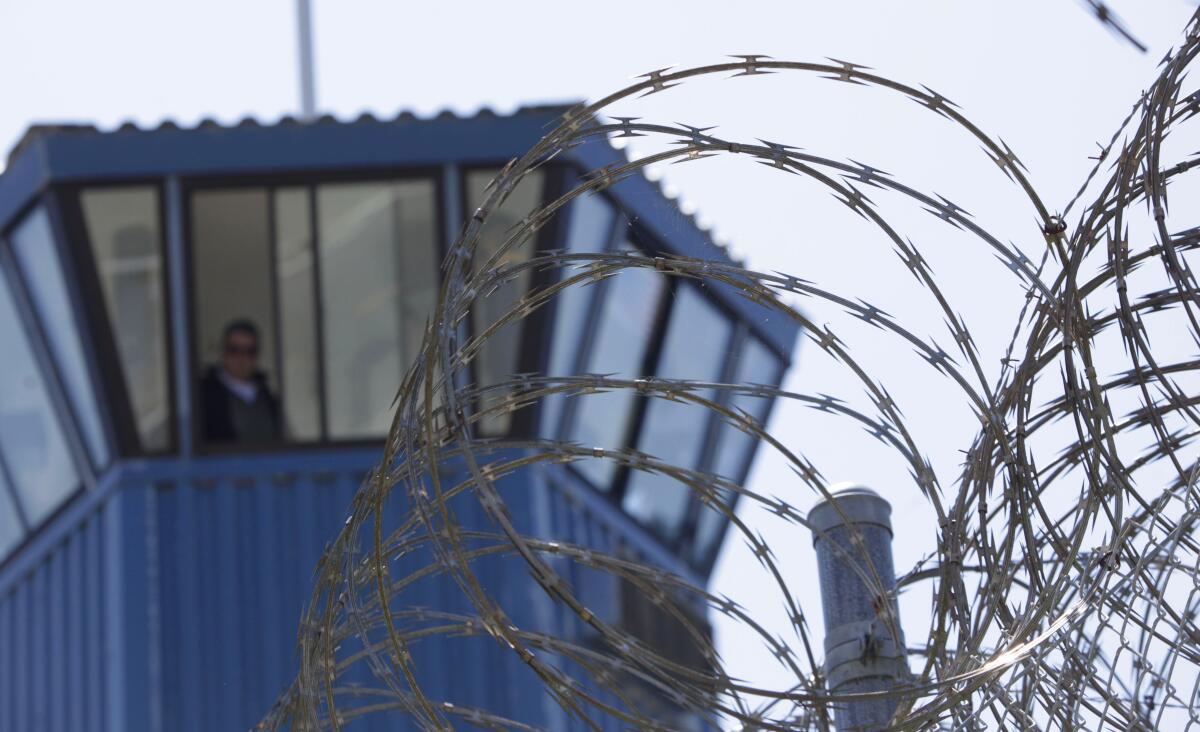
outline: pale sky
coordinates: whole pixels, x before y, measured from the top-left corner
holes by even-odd
[[[925,84],[956,102],[984,131],[1001,136],[1028,167],[1031,179],[1051,207],[1065,205],[1087,172],[1098,141],[1107,142],[1196,6],[1184,0],[1114,0],[1113,6],[1150,51],[1143,55],[1096,23],[1077,0],[873,0],[775,3],[531,2],[416,3],[314,0],[319,109],[349,120],[365,110],[384,116],[406,109],[426,116],[447,107],[468,114],[485,105],[503,113],[527,103],[599,98],[651,68],[717,62],[727,54],[758,53],[789,60],[846,59],[905,82]],[[85,2],[0,0],[0,99],[0,146],[10,146],[33,121],[88,121],[109,129],[128,119],[151,126],[168,117],[186,125],[209,115],[230,123],[250,114],[269,122],[298,108],[293,1],[112,0]],[[1033,213],[972,140],[907,99],[796,74],[700,81],[612,110],[659,122],[717,126],[724,137],[787,143],[830,157],[868,163],[921,190],[942,193],[1034,258],[1041,250]],[[717,159],[662,170],[663,179],[756,269],[784,271],[878,305],[917,332],[949,345],[944,328],[881,237],[812,185],[745,161]],[[773,415],[772,431],[815,463],[830,481],[864,481],[888,497],[896,508],[898,573],[933,546],[934,524],[905,469],[866,435],[805,407],[783,404]],[[845,324],[845,316],[805,300],[806,313],[846,328],[846,339],[891,389],[948,490],[954,485],[957,450],[967,447],[977,425],[950,387],[907,348]],[[973,242],[899,201],[888,211],[933,263],[936,274],[994,366],[1010,333],[1022,296],[1006,269]],[[787,629],[777,596],[763,591],[763,575],[743,544],[726,544],[713,583],[782,633]],[[749,510],[745,518],[772,542],[820,635],[820,615],[810,537]],[[816,351],[803,345],[788,388],[863,402],[861,390]],[[764,649],[747,646],[745,634],[718,622],[718,641],[732,673],[766,685],[790,685]],[[761,455],[750,488],[787,497],[805,510],[813,501],[779,457]],[[910,640],[923,637],[927,595],[902,603]]]

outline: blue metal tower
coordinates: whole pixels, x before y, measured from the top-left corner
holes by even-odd
[[[366,474],[377,462],[399,377],[416,352],[445,250],[499,166],[532,146],[566,110],[543,106],[513,113],[336,121],[177,125],[99,131],[87,126],[36,126],[18,143],[0,180],[0,527],[0,730],[233,730],[253,726],[295,675],[297,622],[311,592],[311,573]],[[499,339],[477,361],[480,382],[517,372],[610,373],[779,384],[797,337],[795,326],[728,290],[630,272],[568,296]],[[542,535],[650,561],[703,585],[726,529],[723,514],[672,497],[652,480],[595,460],[543,470],[514,517]],[[756,447],[753,439],[714,418],[683,420],[632,394],[546,401],[539,410],[482,426],[496,435],[539,434],[596,445],[658,449],[669,462],[744,480]],[[648,180],[633,176],[601,194],[580,198],[533,244],[537,249],[628,250],[728,261],[728,256]],[[214,439],[206,429],[200,378],[219,357],[225,327],[236,318],[255,323],[260,371],[279,401],[283,431],[277,440],[249,444]],[[526,703],[529,691],[507,690],[487,673],[487,658],[452,657],[432,649],[423,671],[428,688],[490,701],[499,711]],[[530,209],[564,191],[582,172],[623,160],[620,153],[599,138],[573,148],[530,177],[509,201]],[[588,587],[614,623],[652,634],[614,584]],[[488,579],[511,594],[543,592],[522,572]],[[414,590],[413,604],[434,606],[454,589],[432,583]],[[735,405],[765,420],[771,401],[747,397]],[[395,729],[396,722],[373,716],[360,729]]]

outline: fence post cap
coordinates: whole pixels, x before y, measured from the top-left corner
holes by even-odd
[[[890,534],[892,530],[890,519],[891,507],[889,502],[872,489],[854,482],[842,482],[829,487],[830,498],[822,497],[808,513],[808,520],[816,542],[820,534],[848,523],[865,524],[875,524],[886,528]]]

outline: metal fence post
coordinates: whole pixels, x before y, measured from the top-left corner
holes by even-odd
[[[817,557],[825,630],[825,673],[830,691],[841,694],[889,690],[909,676],[906,655],[895,599],[887,599],[895,588],[890,504],[875,492],[858,484],[846,483],[831,487],[832,500],[821,500],[808,514]],[[900,700],[892,697],[834,704],[834,719],[838,732],[864,732],[885,729]],[[877,578],[886,595],[881,596],[863,577]],[[855,543],[855,532],[863,543]]]

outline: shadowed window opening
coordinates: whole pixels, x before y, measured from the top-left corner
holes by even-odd
[[[501,207],[491,213],[481,230],[474,256],[476,268],[488,263],[527,215],[531,213],[542,203],[544,175],[534,171],[521,180]],[[521,347],[525,326],[524,318],[503,326],[487,339],[474,361],[475,377],[480,386],[487,386],[504,382],[520,371]],[[489,286],[474,302],[471,320],[475,334],[481,334],[506,315],[529,290],[531,274],[529,270],[522,270],[510,280],[500,284],[493,292]],[[465,177],[468,215],[482,205],[488,194],[487,186],[499,172],[498,168],[470,171]],[[535,251],[537,236],[536,232],[508,249],[493,265],[498,269],[528,260]],[[483,434],[497,435],[507,433],[512,423],[512,413],[496,413],[483,420],[479,428]]]
[[[233,422],[262,394],[278,417],[275,441],[382,440],[390,426],[393,400],[405,371],[418,352],[425,323],[432,310],[438,286],[435,185],[430,179],[324,183],[310,186],[199,189],[191,195],[196,365],[203,377],[199,407],[202,440],[225,444],[249,444]],[[225,336],[230,323],[245,320],[256,332],[251,355],[255,369],[241,381],[229,378],[231,364]]]

